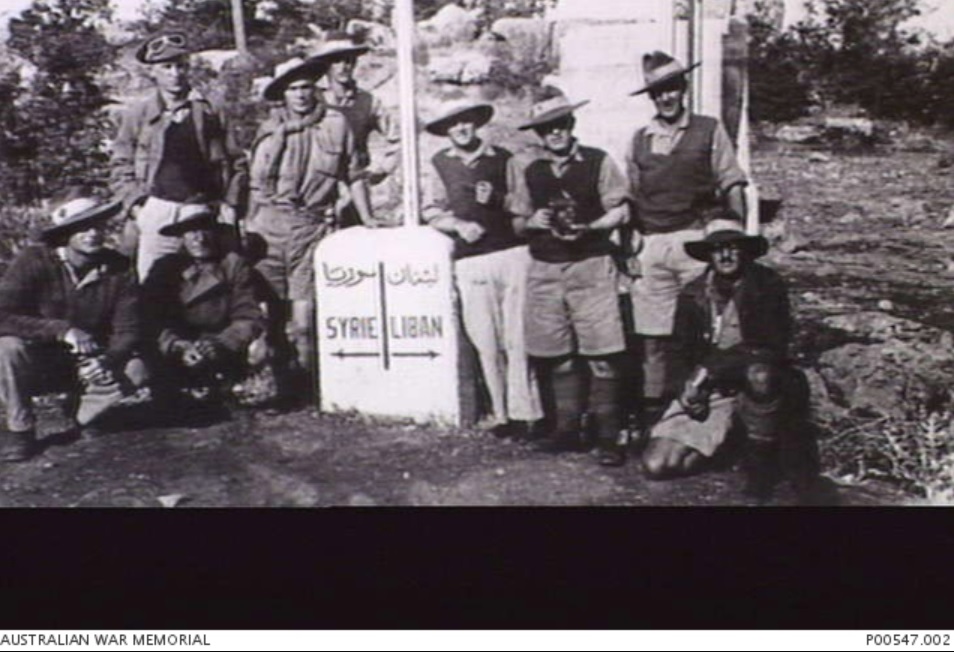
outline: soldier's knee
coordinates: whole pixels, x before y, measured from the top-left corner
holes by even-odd
[[[671,475],[671,471],[669,449],[665,444],[665,440],[655,439],[651,439],[641,457],[642,470],[647,478],[657,480],[664,479]]]
[[[601,379],[616,379],[620,377],[620,364],[613,358],[590,358],[586,361],[594,377]]]

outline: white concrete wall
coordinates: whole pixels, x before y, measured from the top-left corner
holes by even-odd
[[[658,49],[672,52],[674,45],[673,0],[562,0],[558,8],[549,15],[557,22],[556,34],[560,65],[558,74],[559,84],[572,101],[590,99],[590,104],[580,109],[577,115],[577,134],[583,143],[606,149],[621,166],[626,145],[636,128],[650,119],[653,113],[650,101],[644,96],[632,97],[628,95],[642,86],[641,58],[644,53]]]

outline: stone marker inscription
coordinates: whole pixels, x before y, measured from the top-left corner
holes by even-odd
[[[451,240],[424,226],[389,230],[371,230],[359,227],[338,232],[324,240],[316,251],[315,262],[321,409],[330,412],[354,410],[366,413],[456,424],[460,421],[457,367],[458,354],[452,291]]]

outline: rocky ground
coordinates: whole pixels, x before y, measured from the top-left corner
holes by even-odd
[[[310,409],[280,415],[242,407],[220,415],[197,412],[151,417],[147,405],[128,407],[122,429],[88,440],[74,440],[55,404],[42,410],[43,453],[27,463],[6,465],[0,487],[0,505],[15,507],[276,507],[494,505],[748,505],[739,492],[741,476],[734,461],[689,479],[669,482],[646,482],[635,462],[619,469],[600,469],[589,454],[546,455],[522,444],[498,440],[474,430],[449,430],[346,416],[322,416]],[[893,485],[865,477],[834,443],[844,436],[848,425],[906,415],[914,405],[943,404],[954,370],[950,330],[954,323],[951,249],[954,232],[944,226],[951,205],[954,177],[941,152],[889,150],[852,154],[773,143],[761,145],[753,162],[762,192],[785,200],[779,220],[768,228],[774,247],[767,260],[791,279],[793,303],[798,322],[797,356],[811,378],[830,486],[842,505],[905,504],[915,499]],[[795,502],[788,489],[781,489],[776,502],[783,505]]]

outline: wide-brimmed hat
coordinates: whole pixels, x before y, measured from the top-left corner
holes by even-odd
[[[107,220],[118,214],[122,209],[122,203],[118,201],[106,201],[91,194],[84,189],[70,189],[61,197],[54,199],[53,206],[50,216],[53,225],[43,230],[40,236],[44,242],[51,243],[59,240],[66,236],[86,230],[95,223]]]
[[[474,122],[475,127],[479,128],[489,122],[495,111],[490,104],[474,102],[468,99],[458,98],[445,101],[438,110],[436,117],[427,122],[424,127],[429,133],[441,136],[446,135],[448,128],[458,121],[467,118]]]
[[[332,31],[327,33],[325,39],[315,52],[312,54],[312,58],[320,58],[324,60],[328,60],[340,55],[360,55],[366,53],[372,49],[368,45],[356,43],[354,36],[344,32],[338,31]]]
[[[316,80],[325,74],[328,66],[326,61],[320,60],[313,57],[306,60],[299,57],[295,57],[276,66],[274,76],[263,91],[263,95],[266,100],[275,101],[281,101],[285,89],[292,81],[302,78],[311,78]]]
[[[691,241],[684,243],[684,250],[691,257],[698,260],[708,262],[712,251],[719,245],[727,243],[734,243],[754,258],[758,258],[766,253],[768,249],[768,241],[762,236],[747,235],[738,221],[724,218],[717,218],[706,224],[704,239],[697,241]]]
[[[654,51],[643,56],[642,63],[644,82],[644,87],[629,94],[634,96],[645,93],[678,77],[683,77],[700,65],[700,62],[695,63],[687,68],[671,56],[661,51]]]
[[[529,121],[519,126],[518,130],[525,130],[546,124],[571,114],[577,109],[587,104],[589,100],[571,103],[567,97],[560,92],[554,92],[531,105]]]
[[[174,223],[164,226],[159,230],[159,234],[163,236],[174,237],[180,237],[186,232],[201,229],[214,229],[218,223],[217,220],[217,214],[209,206],[195,205],[182,208],[181,214]]]
[[[189,45],[188,38],[183,32],[166,32],[150,37],[137,48],[135,58],[139,61],[146,64],[154,64],[169,61],[192,53]]]

